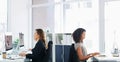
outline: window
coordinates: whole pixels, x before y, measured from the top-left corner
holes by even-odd
[[[119,46],[120,42],[119,44],[120,38],[120,28],[119,30],[120,25],[119,20],[120,22],[120,16],[119,18],[120,14],[120,1],[112,1],[110,2],[106,2],[105,5],[105,46],[106,52],[107,52],[111,53],[113,48],[114,43],[118,48],[120,48],[120,44]]]
[[[86,45],[87,45],[86,47],[88,48],[88,52],[92,52],[93,48],[95,50],[93,51],[98,51],[99,49],[99,43],[98,45],[99,41],[98,39],[99,37],[99,28],[98,13],[98,0],[84,0],[86,1],[79,0],[75,1],[77,0],[63,0],[59,1],[59,0],[56,2],[62,2],[59,4],[55,5],[55,30],[56,33],[72,33],[75,29],[80,28],[85,28],[87,32],[86,31],[87,35],[86,33],[86,39],[84,40]]]

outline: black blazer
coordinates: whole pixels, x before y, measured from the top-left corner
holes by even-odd
[[[43,62],[43,60],[46,54],[46,50],[44,42],[41,40],[39,40],[36,44],[34,48],[32,50],[32,54],[28,54],[27,53],[26,58],[32,59],[32,62]]]

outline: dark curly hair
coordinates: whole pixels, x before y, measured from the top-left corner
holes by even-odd
[[[72,35],[73,37],[74,42],[76,43],[80,42],[82,33],[85,32],[86,32],[86,30],[82,28],[79,28],[75,30]]]

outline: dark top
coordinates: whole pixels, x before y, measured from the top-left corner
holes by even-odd
[[[44,42],[41,40],[39,40],[36,44],[34,48],[32,50],[32,54],[28,54],[27,53],[26,58],[32,59],[32,62],[43,62],[43,60],[46,54],[46,50]]]

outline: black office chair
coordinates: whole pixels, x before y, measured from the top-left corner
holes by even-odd
[[[77,53],[75,49],[74,44],[72,44],[70,48],[69,61],[70,62],[80,62],[80,58],[79,60]],[[85,61],[87,60],[83,61],[83,62],[87,62]]]
[[[74,44],[72,44],[70,48],[69,58],[69,62],[80,62],[80,61],[78,57],[77,53],[74,47]]]
[[[51,41],[49,41],[48,45],[48,49],[46,51],[46,55],[43,61],[44,62],[52,62],[52,48],[53,42]]]

